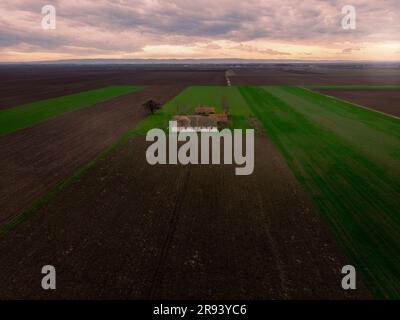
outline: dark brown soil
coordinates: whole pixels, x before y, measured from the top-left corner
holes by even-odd
[[[234,70],[234,75],[230,77],[232,85],[311,85],[334,84],[400,84],[400,71],[398,64],[391,66],[319,64],[272,64],[255,66],[203,65],[165,65],[161,66],[137,65],[6,65],[0,66],[0,109],[11,107],[39,100],[51,98],[110,85],[136,84],[147,85],[226,85],[225,70]]]
[[[233,166],[168,166],[150,167],[145,160],[145,144],[142,138],[133,138],[98,163],[52,201],[2,237],[0,241],[0,298],[54,298],[101,299],[123,298],[144,299],[149,298],[218,299],[321,298],[334,299],[371,297],[359,279],[357,292],[344,292],[340,286],[342,276],[340,270],[347,262],[313,206],[270,141],[257,138],[255,174],[248,177],[234,176]],[[30,207],[34,201],[46,194],[59,182],[69,176],[146,116],[142,103],[150,97],[165,103],[187,85],[225,85],[225,67],[158,68],[123,66],[0,66],[0,109],[108,85],[131,84],[155,85],[142,90],[95,106],[74,111],[33,127],[0,138],[2,157],[0,161],[0,223],[4,223]],[[233,85],[304,84],[380,84],[400,83],[400,69],[366,69],[308,66],[280,66],[236,69],[231,79]],[[41,267],[52,263],[57,269],[57,291],[50,292],[41,290]],[[353,102],[373,108],[383,96],[379,93],[371,97]],[[398,98],[392,89],[381,105],[393,109]]]
[[[123,66],[42,66],[16,65],[18,66],[0,66],[0,109],[12,107],[39,100],[47,99],[106,86],[117,85],[129,85],[133,84],[148,85],[176,85],[180,86],[195,85],[211,85],[215,84],[224,85],[226,84],[223,68],[218,70],[207,68],[187,69],[183,67],[173,68],[156,68],[124,65]]]
[[[400,117],[400,89],[373,89],[351,90],[319,90],[321,93],[342,99],[363,106],[391,115],[398,117]]]
[[[184,88],[181,86],[153,86],[91,107],[85,108],[68,113],[38,125],[4,136],[0,136],[0,147],[2,154],[0,161],[0,201],[1,205],[0,218],[0,224],[28,209],[34,201],[48,193],[55,185],[72,174],[82,166],[91,160],[103,149],[147,116],[147,112],[142,105],[147,99],[154,99],[161,103],[165,103],[180,92]]]
[[[0,242],[0,299],[6,298],[143,299],[173,298],[186,299],[278,299],[317,298],[321,299],[370,298],[359,279],[357,291],[347,292],[341,289],[341,268],[347,262],[332,238],[329,231],[298,184],[280,155],[270,141],[264,138],[257,138],[255,148],[256,159],[254,175],[248,176],[234,176],[234,166],[149,166],[145,159],[146,144],[143,137],[135,137],[111,152],[50,203],[3,236]],[[48,264],[55,265],[57,272],[57,290],[49,292],[41,289],[41,267]]]
[[[356,68],[337,66],[315,65],[306,66],[302,65],[291,65],[289,66],[275,66],[255,68],[246,68],[235,70],[235,75],[230,77],[232,85],[318,85],[341,84],[400,84],[400,68],[387,69],[374,67]]]

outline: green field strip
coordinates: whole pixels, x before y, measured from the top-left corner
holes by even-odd
[[[70,176],[65,179],[58,184],[48,193],[33,203],[33,205],[27,210],[18,215],[2,225],[0,225],[0,237],[4,235],[15,227],[19,224],[27,219],[38,210],[45,206],[50,201],[80,178],[85,172],[98,163],[98,161],[102,159],[113,150],[124,143],[131,137],[135,135],[134,129],[132,129],[120,136],[116,141],[112,143],[101,151],[98,154],[94,159],[85,164]]]
[[[311,85],[305,86],[312,89],[325,90],[355,90],[374,89],[400,89],[400,84],[353,84],[345,85],[347,84],[339,85]]]
[[[400,182],[400,172],[399,168],[400,160],[400,132],[399,130],[400,120],[385,114],[358,107],[352,103],[337,99],[318,93],[313,92],[302,88],[292,87],[278,88],[268,88],[268,91],[283,99],[287,103],[291,105],[295,105],[297,110],[307,117],[329,129],[352,145],[359,152],[365,154],[381,166],[397,174]]]
[[[266,128],[268,135],[281,151],[295,175],[311,196],[323,218],[330,226],[338,242],[372,293],[378,298],[400,298],[400,185],[399,180],[400,160],[400,121],[386,116],[320,95],[304,89],[291,87],[268,87],[264,88],[242,87],[240,91],[255,114]],[[369,150],[364,145],[369,145]]]
[[[74,183],[84,174],[94,166],[102,159],[107,156],[110,152],[122,145],[130,138],[138,134],[138,126],[135,127],[122,134],[119,138],[99,152],[92,160],[85,164],[71,175],[62,181],[58,184],[49,192],[44,196],[35,201],[29,209],[23,212],[2,225],[0,225],[0,237],[5,235],[19,224],[29,218],[33,214],[39,210],[43,207],[58,195]],[[142,123],[147,121],[143,120]]]
[[[137,133],[142,135],[147,133],[147,131],[154,128],[158,128],[167,130],[169,121],[175,115],[184,114],[193,115],[195,108],[202,104],[216,108],[216,112],[222,112],[222,105],[224,100],[229,107],[229,112],[233,128],[241,129],[250,128],[251,126],[248,121],[249,117],[253,116],[252,112],[239,92],[238,87],[214,86],[193,86],[186,89],[180,94],[166,104],[159,110],[141,122],[137,128]]]
[[[119,96],[134,92],[142,88],[141,86],[111,86],[108,87],[92,90],[46,100],[39,101],[21,106],[0,110],[0,135],[3,135],[23,129],[45,121],[65,113],[78,109],[91,106],[95,104],[109,100]]]

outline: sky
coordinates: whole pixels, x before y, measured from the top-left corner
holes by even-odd
[[[164,59],[240,58],[247,59],[348,60],[400,61],[400,0],[192,0],[60,0],[56,1],[42,0],[0,0],[0,61],[35,61],[96,58],[115,59],[157,58]],[[343,14],[341,9],[346,5],[354,6],[356,15],[355,29],[344,29],[342,25]],[[52,5],[56,10],[55,29],[43,29],[42,20],[46,15],[41,12],[44,5]]]

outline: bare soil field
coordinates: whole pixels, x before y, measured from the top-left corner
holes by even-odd
[[[368,65],[363,66],[351,65],[297,64],[276,64],[255,66],[223,65],[191,65],[187,66],[167,65],[157,66],[139,65],[0,65],[0,108],[7,108],[31,102],[60,96],[111,85],[127,85],[131,84],[148,85],[226,85],[225,70],[234,70],[234,75],[230,76],[231,85],[312,85],[335,84],[392,84],[400,83],[400,69],[398,65],[387,67]]]
[[[182,67],[174,68],[163,67],[117,66],[32,66],[20,65],[22,66],[0,66],[0,108],[7,108],[20,105],[39,100],[47,99],[93,89],[106,86],[117,85],[128,85],[132,84],[147,85],[194,85],[211,84],[225,85],[224,69],[200,68],[186,68]]]
[[[70,112],[35,126],[7,135],[0,137],[0,147],[2,154],[0,161],[0,200],[1,206],[0,225],[28,209],[34,201],[48,193],[55,185],[72,174],[82,166],[91,160],[103,149],[113,142],[124,133],[135,126],[148,115],[142,104],[149,99],[154,99],[164,104],[184,88],[179,86],[151,86],[134,93],[122,96],[94,106]]]
[[[317,65],[298,65],[280,66],[272,65],[269,67],[261,66],[258,68],[252,68],[234,69],[235,75],[230,77],[232,85],[307,85],[340,84],[396,84],[400,83],[400,68],[389,69],[372,66],[367,66],[363,68],[359,68],[344,66],[333,66]]]
[[[400,117],[400,90],[396,89],[369,89],[355,90],[343,89],[341,90],[317,90],[320,92],[327,95],[335,97],[363,106],[373,109],[377,111],[389,114],[395,116]]]
[[[251,176],[234,176],[234,166],[149,166],[145,158],[146,144],[143,137],[133,137],[111,152],[44,207],[3,236],[0,242],[0,299],[8,298],[141,299],[151,298],[212,299],[367,298],[371,297],[359,279],[357,291],[347,292],[341,289],[341,267],[347,263],[327,228],[272,143],[267,138],[256,138],[255,171]],[[41,267],[47,264],[55,265],[57,272],[57,290],[45,291],[41,289]]]

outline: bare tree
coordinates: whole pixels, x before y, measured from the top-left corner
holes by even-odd
[[[153,100],[149,100],[142,105],[152,113],[158,109],[160,109],[161,105]]]

